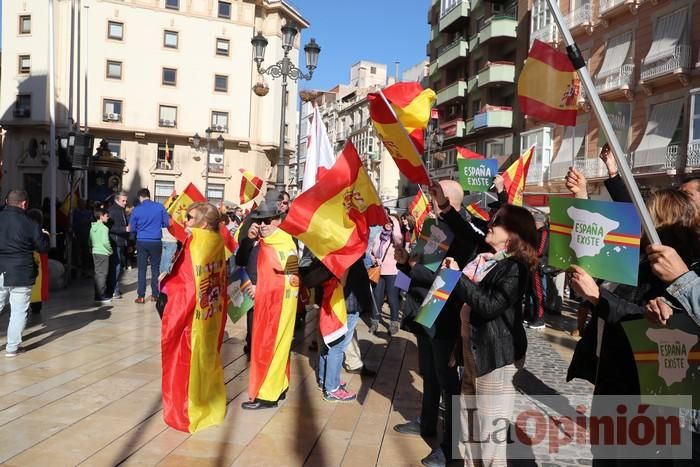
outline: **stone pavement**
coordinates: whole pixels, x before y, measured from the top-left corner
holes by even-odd
[[[309,319],[305,328],[298,333],[293,347],[291,385],[286,401],[277,409],[254,412],[241,411],[240,403],[247,399],[247,362],[243,352],[245,325],[228,323],[222,353],[229,406],[224,424],[190,435],[165,426],[161,418],[159,320],[153,304],[134,305],[136,271],[127,271],[124,298],[104,307],[92,303],[92,283],[88,280],[78,281],[68,289],[53,293],[40,315],[31,316],[22,346],[28,351],[11,360],[0,356],[0,464],[23,466],[113,465],[254,466],[367,466],[420,465],[420,459],[431,451],[427,441],[393,432],[393,425],[415,418],[419,412],[422,383],[418,371],[415,337],[402,331],[391,339],[382,327],[376,336],[369,335],[363,322],[358,331],[366,365],[379,371],[373,378],[344,374],[350,390],[359,392],[358,402],[346,404],[325,403],[316,388],[312,365],[316,357],[307,347],[315,333],[315,319]],[[567,361],[548,342],[549,331],[529,334],[530,344],[527,371],[519,374],[519,386],[524,392],[591,393],[590,385],[564,383]],[[0,345],[4,345],[8,312],[0,316]],[[590,463],[590,453],[583,453],[571,465]]]

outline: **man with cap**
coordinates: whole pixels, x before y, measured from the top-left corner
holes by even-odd
[[[237,262],[245,263],[253,285],[248,289],[254,300],[254,314],[252,318],[252,335],[250,339],[250,358],[249,401],[242,403],[242,409],[253,410],[276,407],[279,401],[284,399],[289,385],[289,357],[293,335],[299,286],[297,246],[291,236],[278,228],[282,214],[277,205],[279,194],[271,190],[260,205],[250,216],[251,223],[246,236],[241,242],[237,256]],[[253,250],[257,250],[255,254],[256,259],[252,262]]]

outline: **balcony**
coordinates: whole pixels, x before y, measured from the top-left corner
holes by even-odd
[[[457,99],[461,99],[465,97],[467,89],[467,85],[466,81],[461,80],[455,82],[439,91],[437,96],[437,100],[436,105],[441,105],[446,103]]]
[[[435,61],[431,63],[430,62],[429,71],[429,76],[431,76],[435,74],[438,70],[438,63],[439,62]]]
[[[687,148],[687,152],[686,171],[689,172],[696,169],[700,169],[700,142],[696,142],[688,143]]]
[[[478,77],[478,87],[480,88],[492,85],[507,83],[514,84],[514,64],[509,62],[489,62],[486,67],[479,72]]]
[[[513,115],[512,108],[508,107],[486,106],[485,111],[475,115],[473,121],[473,128],[475,131],[490,128],[512,128]]]
[[[454,138],[463,138],[466,134],[466,124],[462,118],[449,121],[440,125],[440,129],[442,130],[445,140],[446,141],[450,140]]]
[[[170,161],[163,159],[158,159],[156,162],[155,170],[166,171],[170,171],[174,170],[174,164]]]
[[[578,28],[584,28],[588,35],[592,34],[594,25],[593,20],[593,5],[590,3],[586,3],[575,9],[567,15],[565,19],[572,33],[575,33]]]
[[[684,162],[685,157],[684,150],[685,148],[678,144],[671,144],[666,149],[666,156],[664,166],[666,173],[670,175],[675,175],[681,167]]]
[[[493,16],[487,20],[478,35],[480,43],[484,43],[490,40],[499,38],[508,39],[515,39],[516,35],[517,19],[513,16],[507,15],[499,16]]]
[[[451,43],[443,46],[438,49],[437,67],[442,68],[447,65],[460,59],[466,59],[468,54],[469,46],[468,41],[460,37]]]
[[[468,80],[467,87],[467,94],[471,94],[474,92],[478,92],[478,85],[479,79],[478,81],[478,76],[473,76]]]
[[[14,118],[28,118],[31,116],[31,112],[29,108],[15,108],[12,113]]]
[[[678,44],[671,53],[667,55],[648,58],[643,59],[641,65],[640,84],[649,96],[653,93],[652,87],[666,84],[678,80],[684,86],[689,86],[689,72],[691,64],[691,46],[687,44]]]
[[[558,42],[558,31],[557,26],[553,23],[551,23],[531,33],[531,41],[530,46],[535,39],[536,39],[542,42],[554,45]]]
[[[685,161],[685,152],[681,145],[677,143],[672,143],[667,146],[648,150],[646,150],[643,159],[646,163],[642,165],[635,165],[636,153],[632,153],[628,159],[630,166],[634,168],[635,173],[654,173],[665,172],[670,175],[675,175],[677,171]]]
[[[623,97],[631,101],[634,96],[633,90],[634,86],[634,78],[635,64],[625,64],[618,70],[604,76],[597,76],[595,80],[596,90],[602,99],[616,100]]]
[[[463,0],[457,3],[450,9],[444,12],[441,16],[439,20],[439,30],[440,32],[444,31],[456,23],[463,18],[467,18],[469,14],[470,5],[468,0]]]
[[[600,0],[599,9],[599,16],[604,26],[607,27],[610,19],[630,11],[634,15],[636,15],[640,0]]]

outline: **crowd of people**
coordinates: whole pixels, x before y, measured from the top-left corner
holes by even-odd
[[[513,377],[524,364],[528,345],[526,328],[543,329],[548,298],[557,295],[546,267],[548,232],[546,215],[506,203],[502,177],[495,178],[498,201],[492,204],[489,222],[469,216],[463,205],[464,191],[457,181],[441,181],[430,186],[432,215],[454,234],[438,271],[430,268],[413,248],[418,233],[415,219],[406,213],[399,217],[387,209],[387,223],[371,230],[366,256],[357,260],[343,277],[335,277],[295,239],[279,227],[293,202],[287,193],[270,190],[260,205],[246,217],[240,207],[230,206],[223,212],[207,202],[189,206],[185,224],[190,235],[202,228],[215,238],[221,222],[237,237],[239,247],[225,269],[245,268],[252,285],[244,290],[254,302],[247,316],[247,334],[244,349],[250,360],[249,399],[241,407],[250,411],[275,407],[286,397],[290,376],[290,354],[295,324],[327,301],[343,300],[347,315],[345,332],[331,342],[316,338],[318,387],[326,402],[349,402],[357,398],[342,379],[342,371],[373,373],[362,364],[355,328],[360,317],[367,314],[370,333],[378,333],[385,302],[389,311],[388,334],[393,337],[403,329],[416,335],[422,385],[421,417],[393,427],[398,433],[440,439],[440,444],[421,462],[427,466],[448,465],[457,451],[453,431],[453,403],[459,395],[475,396],[489,407],[478,407],[483,416],[511,418],[516,391]],[[625,320],[645,318],[657,325],[665,325],[672,314],[687,314],[700,326],[700,178],[693,178],[674,188],[659,189],[648,196],[647,206],[662,243],[658,245],[643,237],[637,288],[597,281],[582,268],[573,266],[567,274],[572,295],[579,303],[578,329],[581,335],[567,378],[585,378],[595,385],[595,395],[640,395],[634,359],[621,325]],[[163,237],[171,220],[161,204],[151,201],[147,188],[138,191],[139,203],[129,217],[126,212],[127,193],[116,194],[112,207],[95,209],[90,239],[95,275],[95,299],[103,304],[122,296],[120,284],[130,239],[135,239],[138,269],[137,303],[160,302],[164,321],[183,318],[183,302],[205,300],[193,285],[178,287],[183,261],[193,261],[194,240],[181,244]],[[12,358],[19,350],[36,269],[32,253],[48,250],[48,237],[38,224],[25,215],[27,193],[13,189],[0,216],[0,305],[9,301],[12,309],[5,355]],[[429,328],[414,320],[441,268],[461,271],[460,279],[433,325]],[[506,465],[506,445],[486,444],[460,452],[468,465]],[[614,202],[631,200],[606,147],[601,154],[610,175],[604,184]],[[566,176],[566,186],[577,198],[588,198],[586,177],[573,167]],[[493,429],[484,419],[466,426],[481,439],[488,439]],[[691,413],[695,460],[699,449],[700,416]],[[211,353],[220,348],[223,332],[206,333]],[[411,278],[406,291],[396,286],[398,274]],[[151,267],[150,296],[146,298],[148,263]],[[648,458],[633,465],[656,465],[661,462]],[[178,343],[180,336],[170,334],[162,339]],[[593,343],[602,338],[598,354]],[[340,280],[340,289],[327,286]]]

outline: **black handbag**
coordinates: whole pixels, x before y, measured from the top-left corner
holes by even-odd
[[[302,257],[299,261],[299,274],[302,285],[308,288],[320,287],[325,282],[334,276],[312,252],[309,249],[305,247],[302,253]]]
[[[160,318],[162,319],[165,307],[167,305],[168,297],[166,293],[160,292],[160,293],[157,298],[155,306]]]

